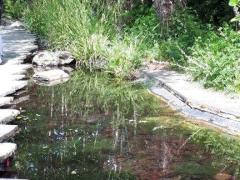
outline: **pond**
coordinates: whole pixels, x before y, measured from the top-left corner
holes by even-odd
[[[206,145],[206,138],[210,137],[212,133],[218,136],[217,132],[194,125],[173,111],[161,100],[148,93],[145,86],[121,81],[100,73],[92,75],[80,71],[75,73],[69,82],[53,87],[44,87],[33,84],[29,86],[30,100],[19,104],[18,108],[23,110],[22,115],[13,123],[19,125],[23,131],[14,140],[18,145],[17,153],[13,160],[13,166],[0,173],[0,177],[36,179],[66,180],[77,179],[91,180],[112,179],[144,179],[148,180],[167,179],[212,179],[218,175],[229,178],[238,173],[238,164],[229,159],[230,163],[226,166],[225,156],[213,155],[213,150],[221,146]]]

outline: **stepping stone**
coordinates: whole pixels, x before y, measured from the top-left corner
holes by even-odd
[[[29,65],[25,65],[21,64],[19,65],[2,65],[0,66],[0,70],[1,74],[7,74],[5,75],[13,74],[11,75],[15,74],[13,75],[19,74],[17,75],[22,74],[27,73],[25,72],[33,66]]]
[[[0,142],[4,142],[2,141],[7,140],[17,134],[18,130],[19,130],[17,125],[1,125],[0,123]]]
[[[54,85],[62,83],[67,81],[68,79],[69,81],[69,74],[65,73],[63,70],[55,69],[54,70],[50,70],[41,72],[38,72],[34,74],[33,78],[35,81],[37,83],[41,85]]]
[[[23,96],[15,99],[15,100],[11,103],[15,105],[21,103],[25,101],[28,101],[30,99],[30,95],[25,95],[27,96]]]
[[[15,152],[17,148],[17,145],[13,143],[0,143],[0,161],[2,161],[12,156]]]
[[[0,108],[2,106],[11,104],[14,98],[12,97],[0,97]]]
[[[7,178],[0,178],[0,180],[28,180],[26,179],[17,179],[13,178],[15,179]]]
[[[3,97],[14,93],[18,90],[22,89],[27,86],[28,82],[26,81],[14,81],[10,82],[6,81],[0,81],[1,86],[0,89],[0,97]]]
[[[20,111],[12,109],[0,109],[0,124],[5,124],[10,122],[16,118],[16,115],[17,117],[20,113]]]
[[[27,77],[25,76],[27,75],[18,75],[4,74],[0,72],[0,80],[1,84],[3,82],[9,81],[8,82],[12,81],[16,81],[21,80]]]

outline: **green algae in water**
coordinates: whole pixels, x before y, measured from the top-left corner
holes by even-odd
[[[92,75],[82,72],[77,72],[70,81],[62,85],[53,87],[43,87],[35,86],[31,87],[31,101],[18,105],[26,110],[21,121],[16,121],[23,130],[16,138],[16,142],[19,144],[17,154],[14,161],[16,165],[10,169],[16,173],[10,173],[9,177],[15,175],[20,178],[37,179],[151,179],[171,178],[190,179],[195,178],[210,179],[224,168],[227,162],[219,160],[228,156],[230,162],[237,161],[235,153],[240,151],[235,148],[232,154],[225,145],[226,140],[222,137],[215,141],[211,140],[210,135],[218,138],[218,133],[202,128],[200,131],[198,126],[192,125],[179,116],[173,111],[167,109],[165,104],[146,92],[144,85],[133,84],[112,79],[101,73]],[[226,152],[216,157],[211,154],[212,149],[225,146]],[[236,174],[237,165],[229,163],[225,173]],[[210,146],[209,140],[217,147]],[[218,141],[222,146],[216,145]]]

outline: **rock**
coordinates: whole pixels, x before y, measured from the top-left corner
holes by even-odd
[[[0,74],[2,75],[6,74],[4,75],[18,75],[25,74],[27,70],[31,68],[33,66],[25,64],[20,64],[22,65],[6,65],[0,66]]]
[[[2,106],[11,104],[14,98],[12,97],[0,97],[0,108]]]
[[[12,109],[0,109],[0,124],[5,124],[15,119],[17,115],[18,116],[20,113],[20,111]]]
[[[3,97],[14,93],[18,90],[23,89],[26,85],[27,87],[28,82],[26,81],[0,81],[2,87],[0,89],[0,97]]]
[[[35,64],[39,66],[55,66],[66,65],[72,63],[74,60],[70,52],[64,51],[48,52],[50,51],[44,51],[37,53],[37,54],[33,59],[33,64]]]
[[[24,28],[24,24],[23,23],[19,21],[16,21],[12,23],[9,27],[12,28]]]
[[[26,101],[30,100],[30,95],[25,95],[27,96],[22,96],[18,98],[17,98],[11,103],[14,105],[19,104]]]
[[[0,125],[0,142],[4,142],[2,141],[7,140],[15,135],[18,131],[19,130],[17,125]]]
[[[0,146],[0,161],[2,161],[12,156],[16,150],[17,149],[17,145],[13,143],[1,143]]]
[[[55,69],[54,70],[50,70],[41,72],[35,73],[33,77],[34,80],[37,84],[44,85],[48,86],[55,85],[65,82],[68,80],[69,80],[69,74],[65,73],[63,70],[59,70]]]
[[[35,74],[36,73],[52,70],[63,70],[65,72],[69,74],[75,70],[71,67],[69,66],[35,66],[33,69]]]

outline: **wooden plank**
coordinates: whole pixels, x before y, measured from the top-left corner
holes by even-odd
[[[20,111],[12,109],[0,109],[0,124],[5,124],[12,121],[13,120],[20,114]]]
[[[0,161],[2,161],[12,156],[15,152],[17,148],[17,145],[13,143],[0,143]]]

